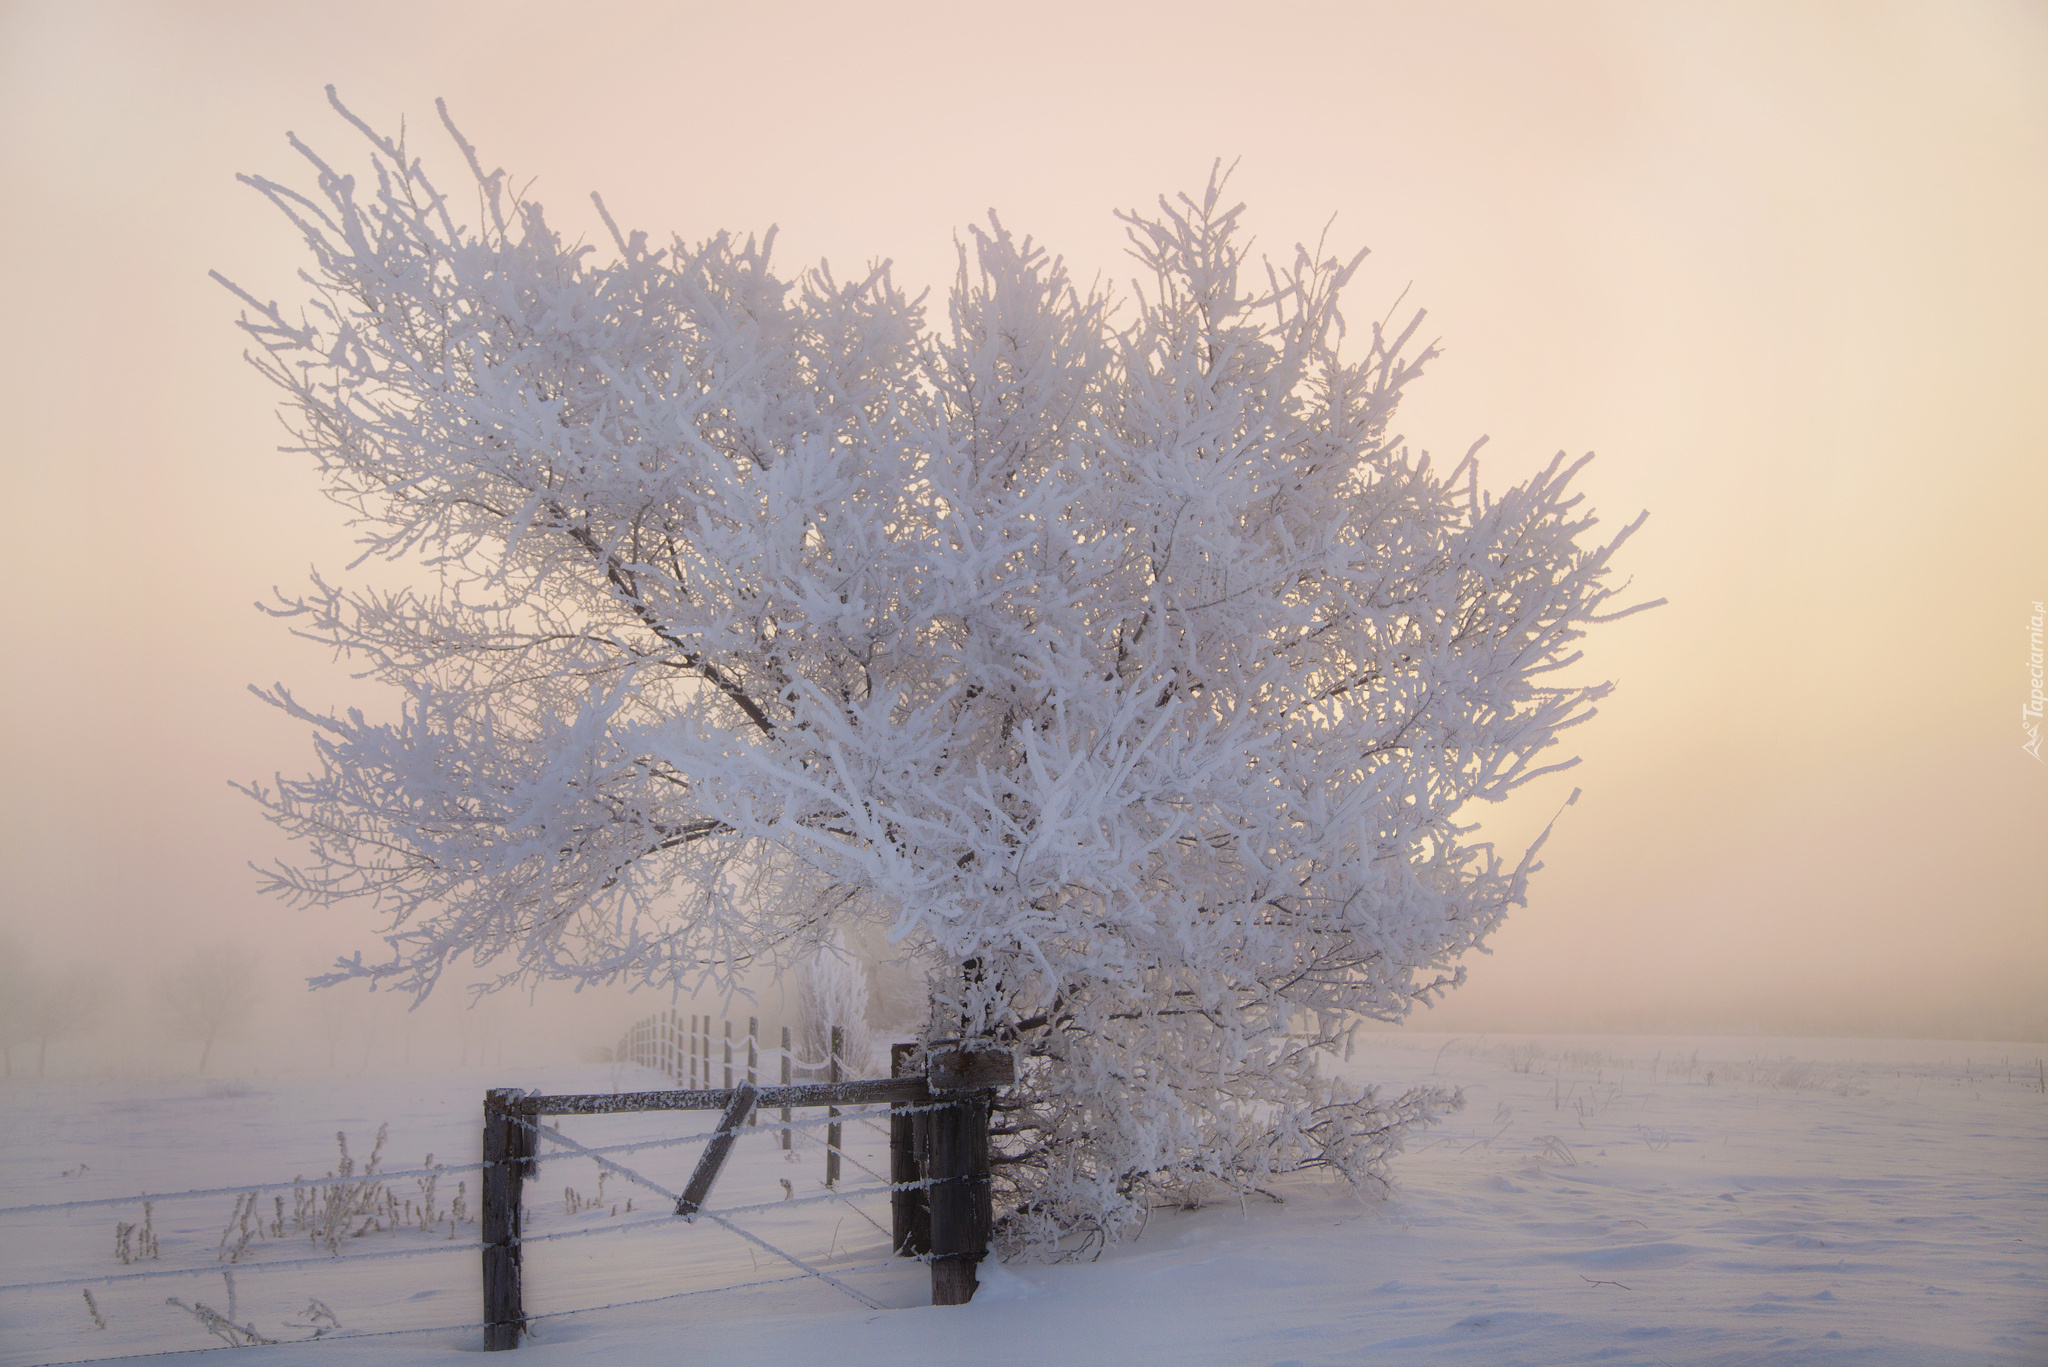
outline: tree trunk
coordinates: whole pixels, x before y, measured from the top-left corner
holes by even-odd
[[[214,1042],[213,1036],[209,1034],[203,1041],[202,1054],[199,1064],[199,1073],[202,1077],[206,1074],[211,1049]]]

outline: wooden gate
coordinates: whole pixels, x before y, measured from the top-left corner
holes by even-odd
[[[986,1254],[991,1227],[989,1115],[995,1087],[1014,1081],[1014,1058],[1005,1050],[950,1047],[930,1051],[921,1074],[910,1072],[920,1057],[913,1045],[892,1050],[892,1078],[762,1087],[746,1081],[735,1087],[580,1095],[539,1095],[508,1087],[487,1092],[484,1107],[481,1225],[485,1344],[490,1351],[516,1348],[525,1325],[520,1279],[523,1181],[537,1170],[540,1137],[581,1148],[539,1124],[543,1117],[667,1110],[716,1110],[722,1115],[687,1186],[677,1199],[676,1217],[692,1221],[702,1210],[740,1128],[757,1109],[890,1105],[892,1247],[897,1254],[930,1262],[933,1305],[966,1304],[976,1288],[976,1266]]]

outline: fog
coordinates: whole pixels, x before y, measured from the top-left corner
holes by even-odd
[[[1609,530],[1650,509],[1621,563],[1659,610],[1593,633],[1578,677],[1620,681],[1599,719],[1567,736],[1584,763],[1476,816],[1505,849],[1520,849],[1561,809],[1532,893],[1425,1029],[1660,1030],[2048,1038],[2048,767],[2022,751],[2031,616],[2048,593],[2048,409],[2038,398],[2048,354],[2048,21],[2039,5],[1304,5],[1263,26],[1240,7],[707,7],[550,5],[37,4],[0,6],[0,239],[13,266],[0,353],[7,486],[1,920],[23,972],[79,976],[91,1027],[49,1045],[55,1073],[191,1071],[199,1046],[166,1030],[153,985],[177,963],[230,946],[259,964],[263,997],[209,1070],[495,1068],[591,1057],[655,1009],[781,1019],[787,985],[761,981],[733,1004],[559,989],[465,1007],[456,982],[415,1011],[390,994],[311,994],[303,980],[337,955],[377,952],[380,927],[358,910],[293,911],[259,896],[251,869],[286,852],[230,783],[304,769],[308,737],[245,690],[280,679],[317,706],[389,705],[250,604],[354,558],[349,532],[299,459],[281,456],[271,393],[244,365],[218,268],[261,295],[296,301],[299,243],[234,173],[299,174],[285,130],[348,159],[352,135],[324,105],[326,82],[380,126],[408,119],[417,153],[449,167],[432,102],[441,95],[488,165],[507,165],[568,231],[603,241],[587,193],[655,237],[781,226],[780,262],[894,260],[900,281],[944,286],[955,232],[993,206],[1089,276],[1129,274],[1112,211],[1200,182],[1220,154],[1265,248],[1317,237],[1373,248],[1353,304],[1358,317],[1408,293],[1446,352],[1402,406],[1411,444],[1454,454],[1488,434],[1483,478],[1498,488],[1564,449],[1599,452],[1582,485]]]

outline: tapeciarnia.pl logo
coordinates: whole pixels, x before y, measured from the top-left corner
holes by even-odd
[[[2044,708],[2044,666],[2043,643],[2044,603],[2036,600],[2032,605],[2029,664],[2031,686],[2028,700],[2022,707],[2022,725],[2026,738],[2021,748],[2039,762],[2043,762],[2041,750],[2041,725]]]

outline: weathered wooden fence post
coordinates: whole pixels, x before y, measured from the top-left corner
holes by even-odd
[[[485,1348],[492,1351],[516,1348],[524,1325],[520,1278],[521,1185],[535,1151],[534,1136],[517,1112],[522,1088],[490,1089],[485,1098],[481,1187],[480,1234],[482,1249]]]
[[[928,1197],[931,1235],[932,1305],[968,1304],[978,1284],[977,1265],[986,1253],[992,1213],[989,1186],[986,1098],[976,1095],[963,1095],[929,1113],[930,1157]]]
[[[893,1251],[900,1256],[917,1257],[930,1252],[930,1213],[925,1190],[910,1186],[924,1177],[928,1112],[901,1102],[892,1104],[890,1124],[890,1183],[898,1189],[891,1192],[892,1224],[891,1239]],[[918,1076],[916,1043],[897,1043],[891,1045],[891,1077]]]
[[[1014,1056],[1006,1050],[954,1048],[934,1051],[927,1062],[927,1077],[935,1101],[954,1101],[929,1112],[929,1160],[927,1165],[933,1305],[952,1305],[969,1303],[977,1286],[977,1264],[985,1257],[993,1225],[989,1121],[995,1085],[1014,1081]]]
[[[792,1084],[791,1041],[791,1029],[786,1025],[781,1028],[780,1082],[786,1087]],[[780,1142],[782,1150],[792,1151],[792,1132],[790,1128],[792,1109],[786,1105],[779,1110],[782,1127]]]
[[[758,1019],[749,1016],[746,1045],[746,1083],[751,1087],[759,1088],[757,1039],[758,1033]],[[757,1110],[749,1109],[747,1116],[747,1124],[751,1127],[757,1125]]]
[[[840,1153],[842,1141],[842,1126],[836,1119],[840,1114],[839,1107],[828,1107],[827,1149],[825,1182],[828,1188],[835,1187],[840,1177]],[[843,1046],[843,1027],[832,1026],[829,1033],[829,1062],[828,1081],[835,1084],[843,1080],[841,1053]]]

